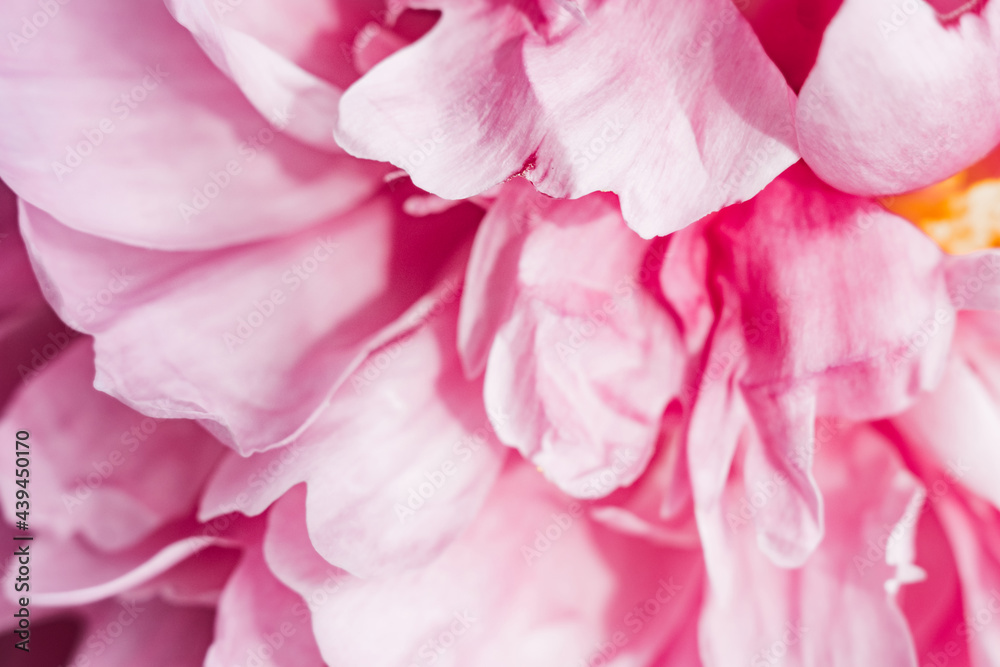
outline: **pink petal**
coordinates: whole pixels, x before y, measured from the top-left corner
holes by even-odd
[[[592,519],[626,534],[640,536],[659,544],[688,548],[698,546],[699,540],[695,521],[692,491],[688,474],[686,453],[683,440],[683,414],[679,403],[675,401],[670,406],[664,418],[659,441],[652,459],[644,472],[632,485],[619,489],[597,502],[591,511]]]
[[[26,205],[22,227],[43,282],[53,285],[47,296],[66,321],[96,336],[97,375],[95,386],[150,416],[196,418],[219,438],[246,454],[289,442],[316,418],[337,387],[377,341],[376,337],[432,285],[444,264],[468,238],[479,212],[468,205],[414,224],[388,196],[380,196],[352,213],[283,238],[220,251],[175,253],[145,250],[87,236],[63,226],[38,209]]]
[[[935,459],[943,470],[969,490],[980,495],[1000,509],[1000,490],[996,482],[1000,472],[1000,453],[995,445],[1000,441],[1000,412],[997,401],[967,363],[959,359],[953,359],[948,367],[943,381],[936,391],[925,395],[907,412],[893,419],[893,423],[911,447],[919,449]]]
[[[270,517],[265,556],[276,575],[301,594],[312,607],[314,631],[325,659],[332,664],[406,664],[440,660],[445,664],[489,667],[514,664],[530,666],[575,664],[611,650],[623,664],[647,664],[674,644],[692,616],[701,584],[701,567],[697,552],[660,549],[591,524],[580,504],[555,492],[533,469],[516,461],[504,473],[478,519],[439,558],[426,567],[386,579],[363,580],[341,575],[314,554],[310,557],[300,498],[287,496],[276,505]]]
[[[109,554],[87,543],[79,537],[63,540],[45,535],[31,542],[33,587],[32,600],[41,606],[73,606],[90,603],[118,595],[145,584],[216,542],[194,535],[190,524],[173,524],[150,536],[136,546]],[[12,591],[15,570],[11,567],[3,584]]]
[[[635,480],[650,459],[667,403],[678,392],[685,355],[676,327],[654,293],[662,246],[643,241],[626,228],[613,199],[598,194],[576,202],[554,202],[533,191],[526,183],[509,183],[485,218],[473,248],[460,328],[461,347],[469,372],[477,373],[487,352],[484,397],[490,413],[510,415],[504,422],[493,419],[499,438],[529,458],[564,491],[578,497],[600,497]]]
[[[319,419],[292,445],[248,458],[230,457],[216,475],[203,500],[201,514],[204,519],[237,509],[248,514],[259,514],[296,484],[308,483],[306,515],[311,543],[326,560],[358,576],[377,576],[424,564],[438,555],[475,518],[508,452],[497,443],[481,400],[481,382],[465,380],[454,351],[458,304],[453,291],[446,301],[439,301],[430,320],[372,353],[352,377],[351,386],[343,385]],[[330,484],[330,479],[345,479],[345,484]]]
[[[659,277],[660,289],[670,308],[675,314],[688,352],[695,353],[703,347],[713,324],[714,316],[709,289],[708,256],[710,251],[704,232],[705,221],[703,220],[669,236]],[[690,393],[691,387],[685,387],[685,393]]]
[[[1000,310],[1000,250],[987,250],[958,256],[946,257],[945,269],[947,273],[948,288],[956,308],[974,310]]]
[[[770,59],[779,67],[793,90],[798,91],[814,65],[826,27],[838,9],[842,0],[739,0],[734,2],[750,23]]]
[[[994,401],[1000,402],[1000,313],[992,312],[973,312],[960,313],[959,326],[956,332],[956,345],[961,351],[961,356],[993,398]]]
[[[0,292],[0,406],[4,405],[10,396],[21,384],[33,378],[79,333],[63,325],[46,304],[32,270],[24,244],[18,231],[16,196],[0,181],[0,282],[4,287]]]
[[[81,631],[81,640],[73,656],[65,665],[99,665],[103,667],[134,667],[138,665],[160,665],[173,667],[201,664],[212,638],[213,610],[196,606],[176,606],[157,599],[136,600],[123,598],[116,600],[110,600],[85,608],[86,621]]]
[[[800,93],[796,121],[801,155],[821,179],[844,191],[865,195],[900,193],[933,184],[972,165],[1000,143],[1000,120],[993,111],[1000,102],[1000,72],[995,65],[1000,57],[1000,5],[991,1],[978,13],[965,14],[953,24],[943,23],[929,4],[918,1],[903,3],[892,0],[846,0],[825,32],[817,60]]]
[[[864,419],[899,411],[922,388],[930,388],[940,376],[954,323],[954,309],[942,268],[943,255],[937,247],[912,225],[870,202],[842,194],[818,182],[806,168],[797,165],[751,203],[725,211],[708,231],[715,255],[716,269],[737,294],[748,363],[743,386],[759,391],[803,384],[817,392],[817,413]]]
[[[943,525],[954,553],[962,584],[964,618],[955,627],[959,638],[967,638],[972,667],[988,667],[995,664],[1000,654],[1000,633],[996,621],[1000,608],[1000,526],[993,508],[988,509],[974,499],[968,500],[955,493],[946,493],[940,497],[937,507]]]
[[[963,318],[960,329],[959,346],[941,386],[906,413],[895,418],[885,428],[924,479],[928,489],[929,503],[944,535],[934,550],[934,557],[940,559],[940,549],[949,548],[960,578],[962,610],[945,629],[946,637],[954,645],[967,643],[971,666],[986,667],[994,663],[1000,654],[1000,634],[992,622],[1000,611],[1000,523],[997,519],[995,480],[997,461],[993,452],[997,438],[996,403],[1000,395],[991,393],[988,381],[978,370],[997,363],[996,351],[983,355],[984,349],[967,345],[983,324],[980,318]]]
[[[750,422],[755,430],[746,467],[751,486],[781,476],[788,482],[762,512],[758,524],[761,548],[778,564],[791,567],[803,563],[823,536],[822,502],[810,471],[816,436],[814,417],[833,416],[859,420],[880,418],[900,411],[941,380],[958,307],[968,306],[949,293],[955,286],[943,254],[913,226],[872,203],[837,192],[822,184],[803,166],[796,166],[749,203],[728,209],[704,225],[710,248],[709,270],[717,284],[713,298],[721,311],[703,357],[688,437],[688,454],[697,507],[712,507],[725,483],[738,433]],[[700,526],[709,561],[723,539],[702,522]]]
[[[408,172],[418,186],[447,199],[473,196],[520,172],[547,195],[576,198],[598,190],[618,193],[627,223],[646,238],[669,233],[729,204],[748,199],[797,158],[791,113],[793,98],[776,67],[768,60],[748,24],[728,0],[626,3],[622,0],[584,3],[587,25],[553,4],[545,17],[533,2],[506,3],[480,0],[473,2],[420,2],[420,7],[444,10],[441,19],[423,39],[387,58],[348,89],[341,101],[338,140],[351,154],[390,162]],[[600,67],[580,67],[597,57]]]
[[[30,433],[27,443],[31,464],[31,525],[57,534],[62,540],[79,533],[100,549],[111,551],[128,548],[167,523],[188,515],[195,506],[203,484],[222,453],[221,445],[193,422],[182,420],[156,420],[139,414],[91,387],[94,373],[92,342],[87,339],[71,343],[67,351],[52,362],[11,402],[0,425],[12,434],[25,427]],[[14,457],[0,461],[0,490],[6,498],[13,498],[17,489]],[[5,504],[7,520],[14,522],[15,506],[11,503]]]
[[[960,667],[969,667],[967,641],[957,633],[962,623],[963,609],[962,594],[958,571],[949,541],[936,511],[932,511],[934,494],[932,484],[931,489],[931,501],[924,506],[916,529],[916,550],[920,567],[928,573],[924,581],[914,583],[901,589],[899,598],[900,606],[905,613],[918,653],[924,661],[933,660],[932,653],[940,662],[942,653],[948,664]]]
[[[745,488],[757,491],[763,489],[770,495],[770,501],[760,510],[755,519],[758,545],[774,564],[784,567],[796,567],[802,564],[817,547],[824,536],[823,500],[812,471],[815,437],[815,396],[805,392],[785,394],[764,394],[747,392],[745,397],[754,427],[748,432],[744,474]]]
[[[176,249],[216,247],[282,234],[312,225],[355,205],[378,187],[384,167],[312,150],[274,130],[200,50],[188,32],[174,22],[160,2],[98,1],[60,5],[56,16],[0,64],[0,95],[6,102],[0,115],[0,175],[20,196],[75,229],[134,244]],[[31,0],[6,2],[0,12],[4,25],[19,26],[40,7]]]
[[[340,81],[345,87],[356,75],[348,59],[330,49],[320,58],[309,50],[316,41],[333,44],[350,39],[350,24],[345,25],[344,7],[308,0],[287,4],[253,3],[238,8],[206,0],[167,0],[167,5],[176,20],[190,30],[213,63],[236,83],[258,111],[285,132],[315,147],[333,152],[341,152],[332,138],[342,87],[332,81]],[[331,80],[317,74],[315,70],[323,71]],[[352,13],[365,15],[358,7]]]
[[[732,479],[722,503],[703,517],[716,525],[724,540],[714,562],[709,561],[710,587],[699,630],[702,655],[706,667],[735,665],[750,661],[765,664],[819,665],[824,664],[917,665],[906,623],[889,590],[912,579],[915,569],[900,553],[912,553],[911,514],[917,511],[924,496],[914,478],[907,473],[887,442],[870,431],[853,429],[819,452],[816,476],[826,502],[826,538],[801,569],[787,570],[775,566],[758,548],[748,524],[758,503],[755,493],[770,503],[766,491],[746,487]]]
[[[324,664],[313,636],[308,609],[300,597],[275,578],[268,568],[259,545],[244,552],[239,565],[229,581],[218,606],[213,643],[205,658],[204,667],[223,667],[252,664],[262,667],[320,667]]]

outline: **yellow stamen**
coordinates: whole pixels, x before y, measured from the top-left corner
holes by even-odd
[[[913,222],[948,253],[961,254],[1000,246],[1000,177],[996,168],[995,154],[979,165],[932,186],[906,194],[882,199],[882,204],[891,211]]]

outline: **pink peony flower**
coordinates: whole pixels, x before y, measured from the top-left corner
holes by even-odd
[[[0,342],[0,432],[14,451],[0,457],[3,557],[3,663],[83,667],[149,664],[217,667],[634,666],[1000,666],[1000,303],[1000,126],[994,118],[997,0],[624,2],[620,0],[333,1],[97,0],[87,3],[11,0],[0,11],[8,45],[0,59]]]

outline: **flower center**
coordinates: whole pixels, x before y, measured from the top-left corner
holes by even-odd
[[[987,169],[994,174],[983,174],[981,164],[946,180],[924,189],[898,196],[882,198],[881,203],[891,211],[913,222],[947,252],[954,254],[962,254],[989,248],[1000,247],[1000,178],[996,169]]]

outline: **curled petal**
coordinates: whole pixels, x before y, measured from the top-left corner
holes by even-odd
[[[418,187],[453,200],[478,194],[520,172],[547,195],[576,198],[599,190],[618,193],[626,221],[644,237],[668,234],[728,204],[749,199],[797,158],[792,120],[794,98],[774,64],[769,61],[747,22],[728,0],[625,3],[621,0],[582,3],[586,23],[555,3],[509,2],[478,0],[471,2],[420,2],[421,7],[443,10],[441,19],[425,37],[387,58],[348,89],[341,100],[338,142],[353,155],[390,162],[408,172]],[[600,67],[584,67],[595,52],[601,54]]]

